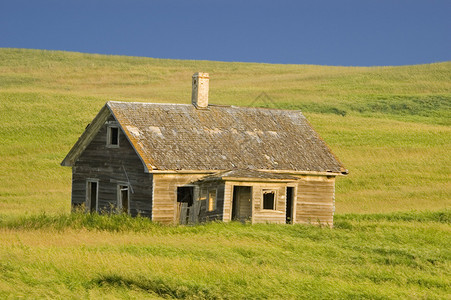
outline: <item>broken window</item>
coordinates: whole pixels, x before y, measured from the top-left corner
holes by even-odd
[[[129,186],[127,185],[118,185],[118,209],[122,212],[128,214],[129,210]]]
[[[213,190],[209,190],[208,195],[208,211],[214,211],[216,208],[216,191],[215,189]]]
[[[193,204],[193,202],[194,188],[191,186],[179,187],[177,189],[177,202],[186,203],[187,203],[188,206],[192,206]]]
[[[263,209],[274,210],[275,210],[275,206],[276,192],[275,190],[263,190]]]
[[[116,126],[109,126],[107,132],[107,146],[112,147],[119,147],[119,128]]]
[[[199,197],[199,201],[206,200],[207,200],[207,189],[205,188],[201,188]]]

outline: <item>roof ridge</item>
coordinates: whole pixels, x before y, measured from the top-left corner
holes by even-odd
[[[113,103],[126,104],[142,104],[144,105],[148,104],[153,105],[177,105],[188,106],[192,106],[192,104],[182,103],[173,103],[161,102],[163,103],[157,102],[146,102],[128,101],[107,101],[107,104]]]
[[[258,107],[242,106],[234,105],[218,104],[210,103],[207,107],[214,108],[225,108],[242,109],[257,110],[276,111],[280,111],[300,113],[303,115],[302,111],[298,109],[286,109],[280,108]],[[151,105],[174,106],[188,106],[186,107],[194,106],[190,103],[180,103],[158,102],[147,102],[127,101],[107,101],[106,105],[110,106],[110,104],[128,104]]]

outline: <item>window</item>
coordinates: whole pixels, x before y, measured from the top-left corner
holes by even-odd
[[[117,204],[119,211],[127,214],[129,211],[129,186],[127,185],[123,185],[119,184],[118,187],[118,204]]]
[[[109,126],[107,130],[107,146],[110,147],[119,147],[119,128],[116,126]]]
[[[207,189],[203,188],[201,188],[199,197],[199,201],[202,201],[207,199]]]
[[[177,202],[186,203],[187,203],[188,206],[192,206],[193,204],[194,187],[192,186],[185,186],[181,187],[177,187]]]
[[[214,211],[216,208],[216,191],[215,189],[213,190],[209,190],[208,195],[208,211]]]
[[[86,207],[89,212],[94,212],[98,211],[98,180],[94,179],[89,179],[87,180],[86,191]]]
[[[276,192],[275,190],[263,190],[263,209],[274,210],[275,210],[275,206]]]

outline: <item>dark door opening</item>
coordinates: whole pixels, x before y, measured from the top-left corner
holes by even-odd
[[[88,189],[87,194],[88,198],[87,201],[89,212],[94,212],[97,210],[98,192],[98,183],[94,181],[89,181],[88,184]]]
[[[286,224],[292,224],[293,218],[293,205],[294,191],[294,187],[287,187],[286,192]]]
[[[231,219],[234,220],[244,222],[252,219],[252,188],[249,186],[233,186],[232,212]]]
[[[194,192],[194,187],[178,187],[177,190],[177,206],[176,223],[184,224],[188,224],[189,220],[190,212],[191,209],[193,204]]]

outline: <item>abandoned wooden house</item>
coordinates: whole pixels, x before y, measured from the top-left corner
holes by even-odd
[[[88,211],[106,212],[113,208],[130,214],[150,217],[153,221],[169,224],[189,224],[211,220],[283,223],[318,223],[333,226],[335,177],[348,173],[299,111],[214,105],[208,103],[209,77],[207,73],[195,73],[192,79],[192,104],[133,103],[121,102],[107,102],[83,133],[61,164],[72,167],[72,207],[85,206]]]

